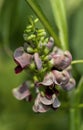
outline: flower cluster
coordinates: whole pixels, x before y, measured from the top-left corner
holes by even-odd
[[[17,74],[24,70],[26,70],[28,74],[28,80],[18,87],[13,89],[13,94],[18,100],[22,100],[24,99],[27,101],[31,101],[32,99],[32,95],[31,90],[34,86],[35,90],[35,92],[37,96],[34,102],[33,109],[34,112],[38,112],[42,113],[48,111],[49,109],[53,109],[56,110],[61,104],[59,100],[58,99],[59,91],[57,90],[57,86],[67,91],[68,91],[74,88],[75,84],[75,81],[71,73],[71,65],[72,57],[69,51],[64,51],[57,47],[56,48],[54,40],[52,37],[48,38],[46,38],[46,33],[44,29],[39,29],[35,27],[35,25],[37,21],[37,19],[35,20],[30,20],[30,25],[28,26],[27,27],[24,33],[24,40],[26,41],[24,44],[24,46],[17,48],[14,53],[14,61],[16,62],[17,66],[15,69],[15,73]]]

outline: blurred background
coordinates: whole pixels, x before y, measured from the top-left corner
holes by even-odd
[[[37,130],[37,129],[44,130],[48,129],[49,130],[62,130],[60,129],[67,130],[69,127],[69,117],[68,112],[69,108],[60,108],[56,111],[52,111],[52,110],[46,113],[42,114],[35,114],[32,110],[32,106],[33,102],[31,103],[26,102],[18,101],[14,98],[12,94],[12,90],[13,88],[18,86],[19,85],[27,79],[27,74],[24,72],[18,75],[15,74],[14,71],[15,64],[12,57],[13,55],[13,51],[18,47],[23,45],[23,33],[26,26],[28,22],[28,17],[29,19],[30,15],[35,15],[31,9],[24,0],[13,0],[15,1],[9,0],[0,0],[0,130],[34,130],[32,129]],[[65,6],[67,14],[68,27],[69,41],[70,50],[73,56],[73,59],[83,59],[83,0],[62,0],[65,1]],[[48,19],[51,25],[56,29],[56,26],[54,22],[53,16],[49,2],[49,0],[36,0]],[[77,79],[77,83],[83,72],[83,65],[77,65],[75,66],[74,67],[74,77]],[[65,101],[66,103],[68,97],[64,96],[65,91],[64,93],[60,96],[61,102]]]

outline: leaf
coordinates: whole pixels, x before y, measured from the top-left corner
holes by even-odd
[[[64,0],[51,0],[53,1],[50,0],[50,5],[51,3],[53,13],[54,15],[55,21],[59,30],[59,34],[62,48],[63,50],[67,50],[68,48],[68,36],[67,25],[66,14],[64,4]]]
[[[69,36],[70,38],[69,37],[70,46],[72,51],[73,59],[76,60],[83,59],[83,3],[82,3],[78,11],[73,14],[70,20],[69,32]],[[73,66],[76,67],[77,70],[82,76],[83,72],[83,64],[80,64]]]
[[[75,103],[78,105],[79,105],[82,94],[83,90],[83,76],[82,76],[75,91],[75,101],[76,99]]]
[[[72,15],[78,8],[79,10],[80,5],[82,4],[83,0],[68,0],[70,1],[66,0],[65,0],[67,8],[67,11],[69,15]]]

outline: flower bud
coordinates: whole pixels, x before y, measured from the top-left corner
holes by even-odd
[[[75,78],[71,78],[67,84],[66,85],[62,85],[62,87],[63,89],[68,91],[73,89],[74,88],[76,83],[74,79]]]
[[[52,49],[52,48],[54,44],[54,39],[51,37],[50,37],[47,44],[45,45],[49,48],[47,49]]]
[[[51,61],[49,62],[53,65],[52,66],[59,70],[63,70],[68,67],[71,63],[72,59],[72,57],[69,51],[65,51],[64,54],[52,54],[50,57]]]
[[[37,68],[39,71],[42,67],[42,62],[40,58],[38,53],[35,53],[34,56],[34,60]]]
[[[59,107],[60,107],[61,104],[57,97],[56,97],[52,105],[53,109],[55,109]]]

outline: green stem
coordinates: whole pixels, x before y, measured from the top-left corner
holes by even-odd
[[[81,105],[80,103],[80,99],[82,94],[83,84],[83,76],[80,80],[78,85],[76,89],[70,93],[69,97],[70,101],[70,103],[71,107],[69,111],[70,113],[70,130],[79,130],[81,122],[80,124],[81,121],[80,118],[81,117],[80,114],[80,109],[79,108],[83,107],[82,103]]]
[[[70,130],[79,130],[80,128],[80,112],[79,108],[70,108],[69,112],[70,110]]]
[[[32,0],[26,0],[26,1],[28,4],[33,10],[40,20],[44,26],[50,34],[54,39],[57,46],[60,47],[61,47],[61,44],[59,39],[55,32],[53,30],[51,25],[50,25],[48,20],[44,14],[39,6],[40,5],[37,5],[36,1]]]
[[[72,66],[74,64],[78,64],[83,63],[83,60],[75,60],[71,62]]]
[[[75,122],[75,117],[74,119],[75,115],[75,111],[74,113],[75,109],[71,108],[70,107],[69,113],[70,111],[70,130],[75,130],[75,124],[74,126]]]

